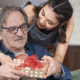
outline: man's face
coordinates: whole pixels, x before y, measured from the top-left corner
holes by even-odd
[[[21,31],[21,29],[19,28],[17,33],[13,34],[10,33],[8,29],[3,29],[3,34],[5,35],[2,35],[3,45],[8,49],[13,52],[15,52],[23,50],[26,42],[27,40],[27,31]],[[22,13],[21,13],[18,11],[13,11],[9,13],[6,20],[6,23],[3,23],[3,27],[9,28],[10,27],[17,26],[18,27],[22,25],[24,23],[25,23],[24,17],[23,17]]]

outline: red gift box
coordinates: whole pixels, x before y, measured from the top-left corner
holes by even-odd
[[[43,61],[39,61],[38,56],[36,55],[27,56],[26,54],[23,54],[18,56],[13,59],[14,63],[16,63],[21,64],[21,65],[17,67],[13,67],[14,69],[23,71],[27,73],[28,73],[28,77],[34,77],[43,78],[44,77],[44,73],[45,67]]]

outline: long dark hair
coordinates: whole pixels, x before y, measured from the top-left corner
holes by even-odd
[[[61,25],[61,24],[69,20],[71,18],[73,11],[72,7],[68,0],[49,0],[45,3],[44,4],[43,6],[47,5],[48,4],[52,9],[53,7],[53,11],[58,15],[56,17],[59,22],[59,26],[60,24],[61,26],[60,27],[60,32],[59,39],[58,37],[59,42],[64,43],[66,43],[66,32],[65,34],[66,30],[67,24],[66,22],[64,25]],[[39,11],[43,8],[41,7],[39,7],[35,6],[34,10],[38,17]]]

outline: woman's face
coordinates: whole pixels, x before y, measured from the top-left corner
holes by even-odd
[[[40,29],[52,29],[58,26],[59,24],[59,22],[56,18],[57,15],[54,11],[53,13],[53,9],[47,5],[45,5],[41,10],[39,13],[39,17],[37,21],[37,24]]]

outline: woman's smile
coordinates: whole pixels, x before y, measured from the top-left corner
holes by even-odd
[[[43,25],[40,21],[39,19],[37,23],[37,24],[39,28],[45,28],[47,27]]]

